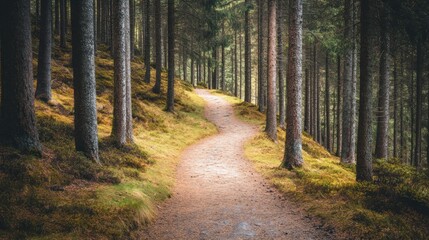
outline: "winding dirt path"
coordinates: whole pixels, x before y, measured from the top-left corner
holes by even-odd
[[[206,117],[218,126],[220,134],[205,139],[189,147],[183,154],[177,173],[177,181],[172,198],[168,200],[161,206],[158,218],[149,228],[146,233],[146,239],[309,239],[330,239],[326,232],[317,229],[314,222],[304,216],[302,211],[289,203],[257,173],[243,155],[243,145],[246,141],[257,133],[257,128],[235,119],[232,106],[219,96],[215,96],[204,90],[196,90],[198,94],[207,101],[206,112]]]

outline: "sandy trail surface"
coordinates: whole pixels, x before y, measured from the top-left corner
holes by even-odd
[[[218,127],[219,134],[206,138],[187,148],[183,153],[177,172],[177,182],[173,192],[173,196],[160,206],[159,214],[156,220],[147,230],[144,235],[146,239],[332,239],[329,234],[317,227],[317,223],[307,217],[303,211],[292,204],[266,182],[254,169],[249,161],[244,158],[243,145],[258,132],[258,128],[238,120],[234,115],[232,105],[219,96],[216,96],[205,90],[196,90],[198,94],[207,101],[206,110],[206,117]]]

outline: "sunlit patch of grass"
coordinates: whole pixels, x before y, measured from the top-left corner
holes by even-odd
[[[341,164],[338,157],[333,156],[307,134],[303,133],[303,152],[304,166],[290,171],[280,167],[284,153],[285,131],[278,128],[278,143],[274,143],[262,132],[245,144],[245,156],[254,163],[255,168],[286,196],[304,208],[311,214],[320,218],[324,224],[324,228],[330,231],[335,231],[338,238],[393,239],[425,239],[429,233],[427,225],[429,221],[429,183],[427,173],[418,172],[410,167],[393,163],[376,161],[374,166],[375,182],[363,184],[355,181],[355,166]],[[244,121],[259,125],[262,130],[265,123],[265,116],[259,113],[256,107],[231,96],[226,96],[214,91],[235,106],[236,115]]]
[[[216,133],[216,128],[204,118],[204,101],[193,92],[192,86],[177,79],[175,113],[165,112],[167,77],[167,73],[162,73],[162,94],[153,94],[151,90],[155,81],[155,71],[151,72],[151,85],[143,82],[144,70],[143,61],[137,57],[132,64],[134,143],[118,148],[110,138],[113,110],[113,61],[106,46],[99,44],[96,61],[98,127],[101,165],[96,164],[74,150],[73,101],[73,83],[70,56],[70,50],[54,49],[52,67],[53,85],[52,100],[48,103],[36,101],[37,124],[44,149],[42,159],[31,156],[23,155],[10,148],[0,148],[0,239],[138,239],[136,233],[155,217],[157,203],[171,196],[171,189],[174,184],[176,166],[183,149],[201,138]],[[33,62],[37,64],[36,58]]]

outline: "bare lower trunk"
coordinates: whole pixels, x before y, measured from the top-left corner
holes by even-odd
[[[156,82],[154,87],[153,88],[153,92],[159,94],[161,93],[161,82],[162,60],[162,52],[161,25],[161,0],[154,0],[155,2],[155,34],[156,62]]]
[[[359,181],[372,181],[372,90],[373,72],[375,56],[376,32],[373,22],[376,14],[376,2],[368,0],[361,0],[361,36],[360,79],[360,103],[359,116],[358,135],[357,152],[356,179]]]
[[[15,147],[25,152],[30,152],[41,153],[41,146],[38,133],[36,127],[36,121],[34,109],[33,73],[32,64],[31,22],[30,17],[30,1],[24,0],[16,0],[14,1],[3,1],[0,10],[1,31],[0,35],[1,39],[1,81],[2,79],[1,90],[0,123],[0,141],[5,144]]]
[[[285,128],[286,109],[285,102],[285,89],[284,66],[284,60],[283,37],[283,12],[282,10],[284,6],[282,1],[277,0],[277,34],[278,60],[277,65],[278,71],[279,93],[279,125],[281,128]]]
[[[96,99],[96,91],[94,53],[93,5],[92,2],[84,0],[72,0],[72,18],[73,72],[74,83],[75,131],[75,142],[77,151],[82,151],[86,156],[99,162],[98,151],[98,137],[97,122]]]
[[[151,70],[150,63],[151,58],[150,53],[151,44],[150,41],[150,30],[151,32],[150,25],[150,0],[144,0],[145,2],[145,6],[144,10],[145,16],[145,21],[144,25],[145,29],[144,44],[144,53],[145,73],[145,81],[146,83],[150,83],[150,68]]]
[[[422,148],[421,143],[422,133],[421,135],[422,127],[422,107],[423,97],[422,93],[423,83],[423,71],[424,63],[423,44],[421,39],[417,39],[417,60],[416,73],[417,77],[416,82],[416,101],[415,124],[415,143],[414,150],[413,165],[416,167],[420,167],[421,153]]]
[[[126,131],[127,127],[126,120],[126,113],[127,73],[127,67],[126,60],[127,62],[126,51],[126,31],[125,27],[126,23],[126,4],[125,2],[129,0],[116,0],[113,5],[113,23],[115,34],[113,37],[113,44],[115,49],[114,56],[114,107],[113,120],[112,137],[118,145],[122,145],[126,144]]]
[[[325,141],[324,141],[326,149],[331,152],[332,152],[331,145],[331,138],[330,117],[330,87],[329,66],[329,54],[327,51],[326,56],[326,65],[325,70],[326,74],[325,81]]]
[[[375,157],[379,159],[386,159],[388,156],[388,140],[389,113],[390,83],[390,36],[389,32],[387,6],[384,6],[384,10],[382,14],[381,38],[381,42],[380,77],[378,102],[377,121],[377,134],[375,150]]]
[[[51,100],[51,53],[52,49],[51,45],[52,33],[52,21],[51,0],[41,0],[41,15],[40,28],[38,66],[37,83],[36,94],[36,98],[46,101]]]
[[[344,34],[347,41],[347,46],[344,58],[343,94],[342,125],[342,141],[341,162],[346,163],[353,163],[356,161],[355,156],[355,140],[354,136],[355,126],[355,108],[354,101],[356,101],[355,94],[355,87],[353,79],[353,51],[354,53],[353,44],[353,22],[352,24],[353,16],[353,8],[351,0],[345,0],[345,12],[346,10],[345,19],[345,32]]]
[[[339,54],[337,57],[337,107],[337,123],[336,128],[337,126],[337,131],[336,135],[337,141],[336,156],[340,156],[340,155],[342,151],[342,123],[341,121],[342,117],[342,113],[341,109],[342,101],[341,102],[342,96],[342,88],[341,67],[341,59]]]
[[[168,79],[167,102],[167,111],[172,112],[174,111],[174,98],[175,92],[174,94],[175,72],[174,74],[175,66],[175,19],[174,0],[168,0]]]
[[[244,66],[245,70],[245,101],[249,103],[250,103],[252,99],[251,98],[251,46],[250,25],[250,4],[251,6],[250,0],[245,0],[247,7],[245,11],[245,27],[244,25],[245,33],[245,62]]]
[[[297,167],[301,167],[303,163],[302,152],[302,125],[301,121],[302,93],[302,15],[303,9],[302,4],[302,0],[290,0],[290,19],[289,42],[288,67],[287,78],[287,104],[286,119],[287,123],[286,132],[287,137],[285,147],[285,153],[282,165],[284,167],[290,169]]]
[[[268,18],[268,70],[267,93],[267,105],[266,126],[265,130],[270,139],[277,142],[277,109],[276,92],[277,70],[277,27],[276,22],[277,18],[276,13],[276,9],[277,5],[276,0],[269,0],[268,4],[269,9]]]

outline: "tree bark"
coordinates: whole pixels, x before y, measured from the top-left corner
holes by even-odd
[[[145,26],[144,45],[144,53],[145,73],[145,81],[146,83],[150,83],[150,69],[151,71],[150,62],[151,57],[150,54],[151,43],[150,40],[150,30],[151,32],[150,25],[150,0],[144,0],[145,2],[145,6],[144,10],[145,16],[145,21],[144,28]]]
[[[130,27],[130,56],[132,60],[134,58],[135,48],[135,0],[129,0],[129,7]]]
[[[37,84],[36,93],[36,98],[40,99],[47,102],[47,101],[51,100],[51,55],[52,23],[52,4],[51,0],[41,0],[41,13],[39,45],[38,66]]]
[[[99,163],[98,150],[98,137],[97,122],[96,99],[95,65],[94,60],[94,41],[93,10],[93,5],[91,1],[81,0],[72,0],[72,43],[74,90],[74,95],[75,119],[74,123],[75,127],[75,143],[77,151],[82,151],[88,157]]]
[[[113,121],[112,136],[115,142],[120,146],[125,145],[127,141],[126,133],[127,131],[126,117],[127,113],[126,109],[127,79],[127,69],[126,42],[127,41],[126,34],[126,12],[127,0],[118,0],[113,2],[113,24],[115,33],[113,36],[113,44],[115,49],[114,54],[114,102]]]
[[[266,1],[262,0],[258,0],[258,99],[258,109],[261,113],[265,112],[265,106],[264,102],[265,98],[264,93],[264,84],[266,75],[265,70],[265,50],[264,52],[265,46],[264,47],[265,30],[266,28],[264,18],[265,11],[264,10]]]
[[[356,112],[354,101],[356,100],[355,83],[353,80],[353,55],[354,51],[353,46],[353,41],[354,36],[353,31],[353,8],[351,0],[345,0],[345,30],[344,35],[347,42],[346,45],[346,49],[344,59],[343,94],[343,103],[342,126],[342,140],[341,163],[355,163],[355,140],[354,136],[355,126],[355,110]]]
[[[422,147],[421,146],[421,140],[422,136],[421,132],[422,124],[422,103],[423,97],[422,93],[423,83],[423,73],[424,61],[423,44],[421,39],[419,38],[417,41],[416,63],[417,61],[416,68],[416,101],[415,124],[415,141],[414,150],[413,165],[416,167],[420,167],[420,159]]]
[[[276,24],[277,16],[276,17],[277,9],[277,5],[276,0],[269,0],[268,3],[268,61],[268,70],[267,93],[267,105],[266,126],[265,130],[267,134],[270,139],[276,142],[277,140],[277,97],[276,93],[277,71],[277,22]]]
[[[393,157],[396,158],[398,157],[398,129],[398,125],[399,121],[398,116],[398,84],[397,61],[397,57],[393,56],[393,84],[394,89],[393,96],[393,118],[394,122],[393,131]]]
[[[285,95],[285,90],[284,67],[284,60],[283,37],[283,10],[284,5],[282,0],[277,0],[277,34],[278,60],[277,65],[278,71],[279,93],[279,126],[284,129],[286,125],[285,120],[286,116]]]
[[[174,74],[175,66],[175,19],[174,4],[174,0],[168,0],[168,79],[167,102],[167,111],[172,112],[174,111],[174,88],[175,78]]]
[[[60,0],[55,0],[55,34],[57,34],[57,36],[60,32]]]
[[[310,91],[310,83],[309,70],[307,67],[305,70],[305,106],[304,125],[304,131],[307,131],[305,132],[310,133],[311,118],[310,119],[311,111],[311,103],[310,98],[311,100]]]
[[[221,58],[222,63],[221,70],[222,73],[221,86],[222,91],[226,92],[226,88],[225,65],[225,45],[223,42],[221,48],[221,53],[222,57]],[[224,22],[222,22],[222,37],[224,40],[225,36],[225,29]]]
[[[332,152],[331,143],[330,115],[330,86],[329,65],[329,52],[327,52],[326,55],[326,60],[325,75],[326,73],[325,82],[325,141],[324,141],[326,149],[330,152]]]
[[[3,1],[0,9],[1,33],[0,31],[1,43],[1,78],[2,82],[1,87],[0,124],[0,141],[6,145],[10,145],[24,152],[31,153],[41,154],[41,146],[36,126],[36,121],[34,107],[33,74],[32,63],[32,49],[31,30],[30,7],[30,1],[24,0],[16,0],[14,1]]]
[[[380,77],[378,103],[377,133],[375,151],[375,157],[379,159],[387,159],[388,155],[388,142],[389,137],[388,135],[389,117],[390,81],[390,36],[388,23],[389,19],[387,10],[387,6],[384,6],[381,23],[381,42],[380,44],[381,48],[380,71]]]
[[[245,26],[244,24],[245,32],[245,62],[244,66],[245,70],[245,101],[249,103],[251,103],[251,54],[251,46],[250,25],[250,14],[251,4],[252,4],[250,0],[245,0],[246,7],[245,14]]]
[[[342,92],[341,63],[341,58],[339,54],[337,57],[337,110],[337,123],[336,127],[337,127],[336,137],[337,139],[336,156],[340,156],[340,155],[342,151],[342,123],[341,121],[342,117],[342,113],[341,109],[342,101],[341,102],[342,96]]]
[[[237,36],[237,30],[235,30],[234,33],[234,45],[235,43],[234,50],[234,70],[235,86],[234,93],[235,97],[239,97],[239,89],[238,82],[239,84],[238,77],[238,54],[237,47],[238,49]]]
[[[161,94],[161,82],[162,60],[162,49],[161,22],[161,0],[154,0],[155,2],[155,37],[156,59],[156,82],[154,87],[153,88],[153,92],[157,94]]]
[[[356,177],[357,181],[372,181],[372,100],[373,70],[375,59],[376,32],[374,24],[374,17],[376,14],[376,2],[369,0],[361,0],[361,35],[360,76],[360,101],[359,118],[358,133],[357,154]],[[344,149],[344,140],[343,142],[343,151]]]
[[[66,14],[67,16],[66,4],[66,0],[60,0],[60,16],[61,14],[60,23],[60,47],[62,48],[66,48],[66,31],[67,19]]]
[[[190,68],[191,72],[191,84],[195,87],[196,87],[195,74],[194,69],[195,71],[194,60],[194,59],[195,58],[191,57],[191,70]]]
[[[318,136],[320,124],[319,123],[319,108],[318,110],[319,102],[318,98],[319,92],[319,75],[317,47],[316,42],[314,42],[313,47],[313,89],[312,87],[313,93],[313,136],[315,140],[315,141],[319,142],[319,140]]]
[[[302,0],[290,0],[290,18],[289,41],[288,67],[287,76],[287,92],[288,100],[287,98],[286,118],[287,122],[286,133],[285,155],[282,164],[283,167],[290,169],[297,167],[301,167],[303,163],[302,150],[302,125],[301,121],[302,93],[302,40],[302,12],[303,14]]]

